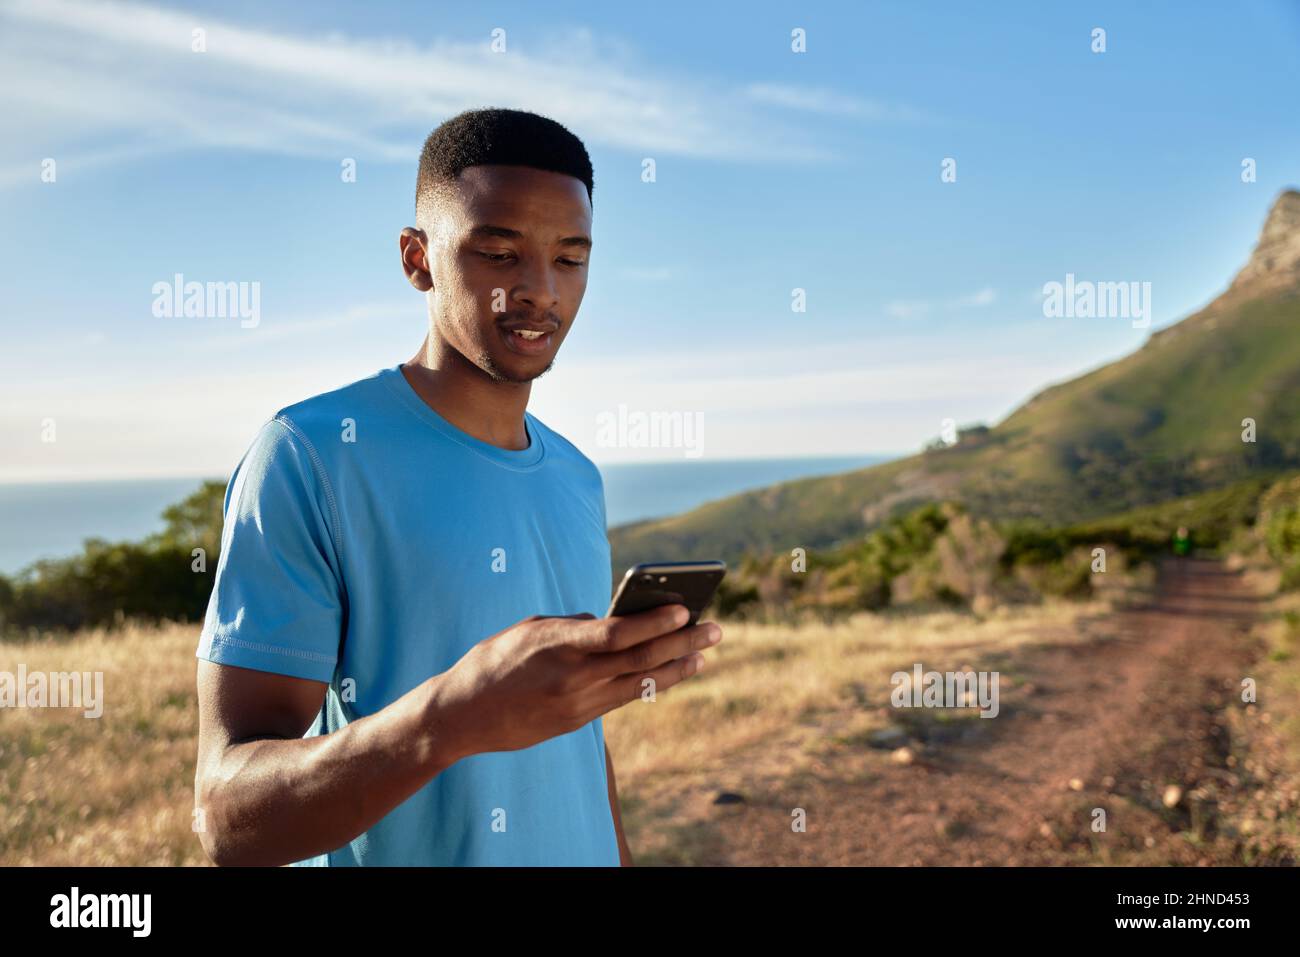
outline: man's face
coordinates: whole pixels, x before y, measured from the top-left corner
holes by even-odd
[[[428,303],[440,337],[496,381],[527,382],[547,372],[576,315],[586,289],[591,240],[591,207],[584,184],[572,176],[518,166],[474,166],[461,172],[457,187],[422,215],[419,225],[427,237],[426,269],[432,285]],[[403,242],[403,256],[411,282],[421,287],[412,271],[411,255]]]

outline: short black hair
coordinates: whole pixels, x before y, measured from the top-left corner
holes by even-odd
[[[593,173],[590,158],[582,141],[564,126],[549,118],[531,112],[498,108],[486,108],[462,112],[439,125],[427,138],[422,149],[417,179],[416,208],[418,213],[422,200],[444,185],[454,181],[465,168],[478,165],[520,165],[573,176],[584,183],[591,201],[593,186]]]

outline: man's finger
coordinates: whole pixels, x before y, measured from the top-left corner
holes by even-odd
[[[707,649],[715,644],[714,635],[721,636],[721,629],[716,623],[702,622],[694,626],[681,628],[668,634],[645,641],[619,652],[591,656],[584,666],[590,669],[589,673],[595,680],[615,678],[622,675],[643,673],[695,651]]]
[[[696,652],[683,658],[669,662],[657,668],[641,674],[626,675],[612,680],[602,689],[601,702],[602,714],[641,698],[649,688],[653,688],[656,695],[697,674],[704,664],[703,653]],[[691,671],[694,658],[698,660],[698,667]]]
[[[634,645],[679,629],[689,620],[689,610],[682,604],[672,604],[625,616],[617,616],[595,619],[573,630],[569,646],[591,653],[615,652],[622,651]]]

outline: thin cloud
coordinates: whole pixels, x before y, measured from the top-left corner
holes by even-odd
[[[619,40],[599,40],[587,29],[536,40],[507,32],[507,53],[492,53],[487,36],[474,42],[439,39],[423,47],[406,40],[300,35],[248,27],[202,14],[107,0],[10,0],[0,3],[0,101],[9,133],[0,152],[0,186],[37,180],[40,158],[51,157],[70,164],[108,161],[168,149],[223,148],[325,158],[360,157],[382,162],[408,162],[433,120],[483,104],[532,109],[565,122],[595,144],[640,152],[756,162],[816,162],[836,158],[803,123],[784,122],[772,109],[884,117],[890,110],[830,90],[768,85],[730,88],[713,77],[670,75],[644,64]],[[194,30],[203,30],[204,52],[193,51]]]
[[[906,106],[847,96],[830,89],[803,87],[782,84],[756,83],[745,88],[745,95],[753,102],[807,112],[860,118],[879,121],[926,122],[936,119],[930,115]]]
[[[988,306],[996,301],[996,290],[987,287],[970,294],[946,300],[895,300],[886,304],[885,311],[890,317],[902,319],[915,319],[937,311]]]
[[[224,335],[210,336],[198,345],[203,351],[254,348],[260,349],[271,342],[301,338],[316,338],[325,333],[364,323],[399,323],[421,318],[426,310],[423,299],[412,296],[409,300],[364,304],[323,315],[276,317],[264,316],[256,327],[246,329],[238,326],[238,320],[231,320]]]

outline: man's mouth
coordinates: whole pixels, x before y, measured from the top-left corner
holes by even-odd
[[[507,345],[511,350],[524,355],[536,355],[544,353],[550,348],[553,334],[556,330],[550,326],[545,326],[538,328],[532,328],[524,326],[519,326],[512,328],[502,328],[503,337]]]

